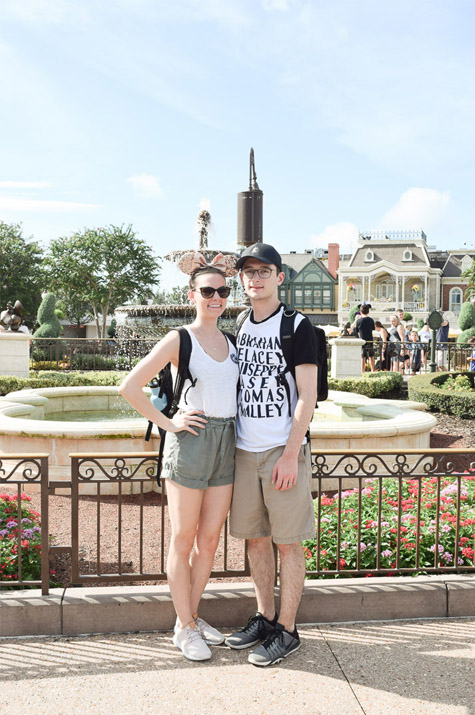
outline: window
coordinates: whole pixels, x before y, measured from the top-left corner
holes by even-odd
[[[313,292],[311,288],[306,288],[304,294],[305,292],[305,307],[312,307],[312,294]]]
[[[331,290],[329,289],[323,289],[323,306],[326,307],[330,307],[331,305]]]
[[[385,282],[381,283],[375,285],[376,300],[392,300],[394,292],[394,283]]]
[[[374,261],[374,252],[370,249],[366,250],[365,259],[366,262],[370,262]]]
[[[403,261],[413,261],[413,255],[411,250],[407,249],[406,249],[403,254]]]
[[[449,297],[449,310],[457,315],[460,313],[463,295],[462,297],[462,288],[455,287],[450,290]]]
[[[287,292],[286,288],[280,287],[279,288],[279,298],[281,302],[286,303],[287,301]]]

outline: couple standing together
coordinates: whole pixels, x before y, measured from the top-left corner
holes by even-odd
[[[247,658],[253,665],[266,666],[280,661],[301,647],[295,621],[305,579],[305,562],[301,541],[315,537],[315,520],[311,489],[310,445],[306,435],[316,402],[317,385],[316,348],[313,328],[306,317],[296,313],[291,348],[294,370],[286,371],[280,328],[284,307],[278,299],[278,287],[284,279],[281,257],[271,245],[258,243],[246,249],[235,265],[252,307],[239,329],[235,346],[217,327],[217,320],[224,310],[229,292],[224,273],[214,266],[204,266],[191,272],[188,294],[196,309],[196,319],[187,327],[192,343],[190,374],[197,379],[185,383],[177,414],[170,420],[153,406],[142,389],[169,361],[177,371],[180,341],[178,331],[172,331],[128,374],[119,391],[144,416],[168,432],[161,477],[165,478],[172,533],[167,564],[168,582],[177,616],[173,641],[189,660],[207,660],[212,656],[209,646],[224,643],[235,650],[256,647]],[[234,537],[246,540],[258,611],[243,628],[226,638],[198,615],[199,603],[210,574],[221,530],[231,504],[230,531]],[[274,599],[275,565],[272,541],[280,555],[280,608],[277,614]],[[236,383],[239,387],[236,405]]]

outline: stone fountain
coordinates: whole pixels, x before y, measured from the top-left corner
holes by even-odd
[[[115,314],[119,335],[124,337],[134,333],[140,337],[158,339],[174,328],[191,322],[194,317],[194,310],[191,304],[171,305],[134,305],[122,306],[116,309]],[[208,246],[211,217],[206,200],[202,200],[196,223],[196,230],[198,237],[198,250],[208,264],[220,253],[232,264],[237,257],[236,253],[212,249]],[[229,305],[219,320],[220,327],[224,330],[233,331],[236,317],[243,307],[240,303],[239,305]],[[165,254],[164,259],[179,266],[181,261],[185,255],[190,253],[189,249],[179,249]]]

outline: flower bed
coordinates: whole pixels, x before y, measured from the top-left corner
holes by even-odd
[[[19,505],[17,495],[0,494],[0,581],[15,581],[19,579],[18,566],[18,544],[19,524],[21,529],[21,544],[22,548],[21,581],[32,581],[41,579],[41,529],[40,514],[29,507],[30,497],[22,493]]]
[[[456,477],[434,477],[421,479],[421,492],[420,525],[416,524],[419,480],[402,480],[401,494],[399,495],[399,480],[391,478],[379,479],[367,479],[360,495],[358,488],[341,492],[340,552],[337,554],[337,541],[339,502],[338,494],[332,497],[322,494],[320,517],[320,557],[317,562],[317,539],[304,541],[307,570],[328,572],[325,577],[336,571],[335,576],[351,576],[344,571],[349,569],[372,570],[377,568],[378,548],[380,555],[379,569],[388,569],[387,576],[394,575],[397,567],[397,544],[399,531],[399,568],[418,568],[418,574],[435,565],[435,550],[439,567],[456,566],[463,570],[464,565],[474,567],[475,525],[475,477],[464,473],[461,480],[458,543],[456,543],[458,481]],[[381,523],[378,529],[379,491],[381,487]],[[440,478],[440,501],[437,500],[437,484]],[[416,563],[417,541],[419,545],[419,567]],[[315,509],[318,517],[318,500],[315,500]],[[312,573],[309,578],[323,577]],[[436,544],[437,518],[438,522],[438,538]],[[357,552],[361,558],[357,567]],[[399,508],[401,515],[398,529]],[[358,506],[361,498],[361,512]],[[378,531],[380,538],[378,546]]]
[[[432,410],[456,415],[463,418],[470,418],[475,417],[475,390],[456,389],[454,385],[471,383],[471,387],[474,387],[475,373],[464,372],[462,373],[434,373],[412,377],[408,383],[409,399],[426,403],[428,407]],[[467,380],[460,380],[461,376]]]

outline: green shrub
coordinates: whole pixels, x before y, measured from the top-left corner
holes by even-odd
[[[55,313],[56,296],[52,293],[46,293],[38,310],[37,319],[40,325],[40,326],[35,332],[33,337],[42,338],[58,338],[61,332],[61,325]]]
[[[458,326],[461,331],[465,331],[471,328],[475,328],[475,309],[474,305],[470,302],[466,302],[462,304],[458,320]]]
[[[420,318],[418,318],[417,323],[417,327],[418,331],[422,329],[425,323],[424,319]]]
[[[438,411],[468,419],[475,417],[475,393],[444,389],[444,383],[450,375],[453,377],[458,374],[467,375],[474,387],[474,383],[475,373],[464,372],[462,373],[434,373],[412,377],[408,383],[409,398],[416,401],[423,402],[433,411]]]
[[[413,317],[411,313],[407,312],[405,312],[403,316],[403,320],[406,321],[404,322],[411,321]]]
[[[402,374],[395,372],[376,372],[363,375],[365,376],[350,378],[328,378],[329,389],[356,393],[371,397],[378,397],[384,394],[402,386],[403,382],[403,378]]]
[[[13,391],[38,388],[51,387],[86,386],[115,386],[120,384],[127,372],[110,371],[96,372],[89,371],[85,373],[56,371],[30,371],[30,378],[23,378],[11,376],[0,376],[0,395],[5,395]]]
[[[457,344],[461,344],[466,343],[470,337],[475,337],[475,326],[472,327],[467,329],[458,335],[457,340]]]

